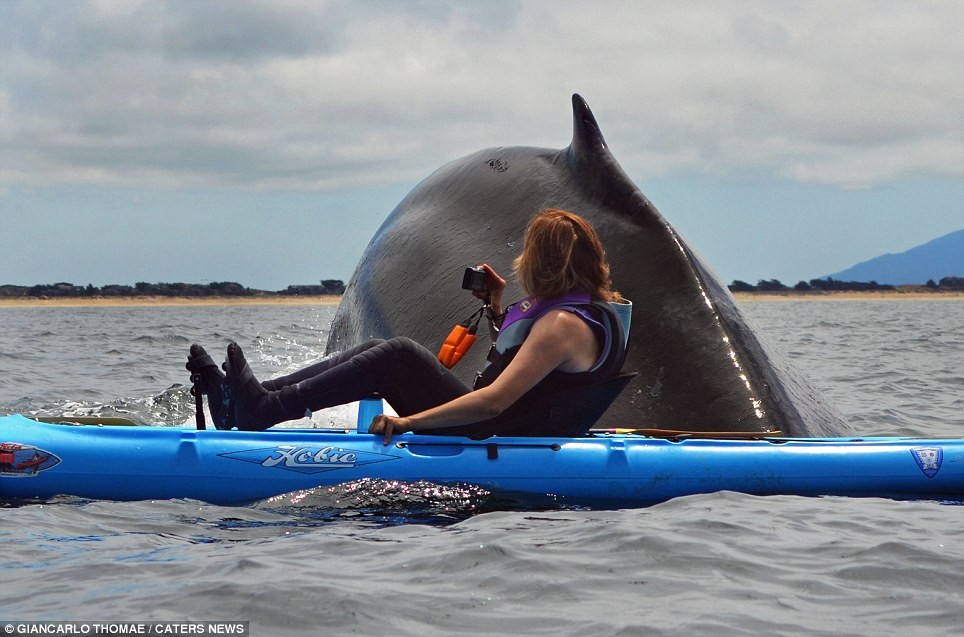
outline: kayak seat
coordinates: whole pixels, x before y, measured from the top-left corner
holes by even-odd
[[[537,399],[517,402],[497,417],[469,425],[421,432],[437,435],[455,435],[466,436],[477,440],[496,435],[502,437],[580,437],[588,432],[635,376],[637,372],[621,372],[615,376],[580,387],[561,390],[546,394]]]

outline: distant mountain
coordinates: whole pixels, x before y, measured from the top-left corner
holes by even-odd
[[[881,284],[897,285],[908,284],[922,284],[930,280],[937,282],[944,277],[964,277],[964,228],[899,254],[886,254],[853,266],[849,269],[826,276],[842,281],[875,281]]]

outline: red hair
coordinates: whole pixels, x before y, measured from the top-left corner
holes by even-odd
[[[523,251],[514,261],[514,271],[517,278],[528,294],[541,298],[555,298],[573,291],[587,291],[595,298],[607,301],[621,300],[622,296],[611,288],[610,268],[606,260],[606,254],[598,235],[587,221],[575,213],[558,209],[547,209],[536,214],[527,227]]]

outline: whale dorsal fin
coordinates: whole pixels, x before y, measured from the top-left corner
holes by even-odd
[[[652,204],[626,174],[609,150],[602,133],[586,101],[578,94],[572,94],[573,114],[573,136],[570,145],[565,152],[572,173],[582,186],[590,191],[604,203],[634,201],[640,206],[634,210],[624,208],[623,213],[634,217],[641,213],[650,215],[659,214]]]

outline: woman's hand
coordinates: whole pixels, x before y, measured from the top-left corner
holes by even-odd
[[[369,433],[377,435],[384,434],[384,445],[388,445],[394,433],[403,433],[410,430],[411,426],[408,418],[379,414],[373,420],[369,427]]]
[[[484,263],[479,266],[485,271],[486,275],[485,283],[486,287],[486,291],[473,291],[472,294],[479,299],[490,304],[497,313],[501,313],[502,305],[502,296],[507,284],[506,280],[501,277],[492,267]]]

